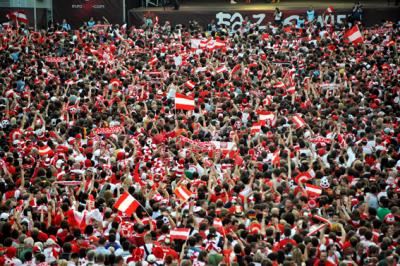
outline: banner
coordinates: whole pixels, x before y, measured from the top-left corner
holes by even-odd
[[[193,140],[183,136],[181,136],[180,139],[183,142],[189,143],[193,145],[195,149],[204,152],[206,152],[214,149],[216,147],[210,142],[201,142],[197,140]]]
[[[64,62],[66,59],[66,57],[53,57],[47,56],[49,57],[44,57],[45,61],[51,63],[57,63]]]
[[[310,138],[309,141],[309,142],[317,144],[319,143],[322,144],[326,145],[324,144],[329,144],[331,143],[331,139],[322,137],[318,137],[314,138]]]
[[[57,181],[53,183],[66,186],[77,186],[81,184],[81,181]]]
[[[265,27],[268,23],[274,23],[274,10],[253,9],[251,10],[241,10],[237,7],[232,7],[232,11],[228,12],[220,12],[214,9],[211,5],[209,10],[196,11],[198,10],[173,12],[153,11],[144,11],[130,10],[129,15],[129,21],[130,25],[141,26],[144,22],[144,17],[147,16],[153,17],[153,22],[157,16],[159,19],[159,23],[164,24],[166,20],[174,24],[187,24],[187,19],[196,20],[201,26],[206,27],[213,19],[217,24],[227,26],[230,30],[235,31],[242,25],[247,16],[249,23],[256,24],[261,29]],[[363,23],[367,26],[372,26],[377,24],[381,24],[382,20],[397,21],[400,19],[400,7],[389,6],[391,7],[379,9],[365,7],[363,10]],[[317,22],[324,22],[329,23],[333,21],[337,23],[345,23],[347,16],[351,14],[352,9],[337,9],[336,7],[334,12],[330,14],[322,15],[326,12],[326,8],[315,9]],[[283,10],[283,25],[289,25],[297,20],[301,16],[306,16],[306,8],[294,10]],[[197,46],[196,42],[191,45]]]
[[[223,142],[217,141],[201,142],[196,140],[192,140],[186,137],[182,136],[181,135],[180,139],[182,142],[186,142],[191,144],[195,147],[194,148],[199,150],[203,152],[206,152],[214,150],[219,150],[223,152],[232,151],[236,151],[237,149],[237,145],[233,142]]]
[[[96,135],[103,134],[114,134],[122,132],[124,129],[124,127],[122,126],[113,126],[115,127],[103,128],[96,128],[92,130],[93,134],[98,134]]]
[[[53,0],[53,16],[55,22],[61,23],[65,18],[72,28],[77,28],[81,26],[86,22],[93,16],[95,22],[100,21],[104,24],[104,17],[112,24],[123,24],[123,16],[124,12],[123,7],[123,0]]]

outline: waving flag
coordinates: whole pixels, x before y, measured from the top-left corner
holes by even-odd
[[[286,85],[281,81],[276,82],[273,86],[275,87],[273,88],[286,88]]]
[[[259,120],[264,122],[271,126],[274,126],[276,122],[276,116],[274,112],[268,111],[257,111],[257,113],[259,116]]]
[[[175,100],[175,108],[177,109],[190,111],[195,109],[195,102],[193,97],[191,97],[178,93],[176,93]]]
[[[225,235],[225,230],[223,226],[222,220],[219,218],[215,218],[213,223],[213,227],[220,233],[223,235]]]
[[[253,124],[251,128],[251,134],[254,135],[260,132],[261,130],[262,123],[260,122],[257,122],[253,123]]]
[[[219,73],[217,74],[227,72],[227,69],[225,65],[221,66],[216,69],[216,73]]]
[[[18,22],[26,24],[29,22],[27,17],[25,13],[21,11],[15,11],[8,13],[6,16],[9,20]]]
[[[323,229],[323,228],[327,226],[326,224],[323,224],[319,226],[313,230],[309,232],[306,236],[311,236],[317,233]]]
[[[193,90],[196,85],[193,81],[188,80],[185,84],[186,86],[187,87],[192,90]]]
[[[348,39],[350,42],[354,44],[354,45],[359,44],[364,42],[362,34],[359,29],[357,25],[354,26],[344,34],[344,37]]]
[[[177,228],[173,230],[170,230],[170,240],[172,241],[176,239],[181,240],[187,240],[189,238],[190,232],[190,228]]]
[[[214,44],[214,47],[217,49],[221,49],[226,48],[226,43],[224,41],[216,40]]]
[[[114,78],[110,80],[110,84],[114,86],[118,86],[119,87],[123,85],[122,81],[116,78]]]
[[[295,178],[295,180],[296,184],[305,183],[310,180],[312,179],[312,177],[309,172],[302,172],[298,174]]]
[[[240,64],[236,64],[238,65],[235,65],[231,71],[230,75],[232,76],[234,74],[241,69],[241,65]]]
[[[148,62],[149,65],[153,65],[157,63],[158,62],[158,58],[154,56],[154,57],[151,58]]]
[[[192,195],[193,193],[188,189],[184,186],[178,186],[174,191],[176,196],[183,202],[187,201]]]
[[[312,198],[319,197],[322,193],[322,189],[318,186],[310,184],[305,184],[305,189],[307,192],[308,196]]]
[[[47,155],[51,157],[53,154],[54,156],[54,153],[51,148],[47,145],[43,145],[45,146],[39,147],[38,151],[39,149],[39,155],[41,156],[45,156]]]
[[[114,207],[120,211],[125,213],[127,216],[131,216],[136,210],[139,206],[140,205],[138,201],[132,196],[127,192],[123,193],[114,205]]]
[[[273,100],[273,97],[271,95],[267,95],[265,99],[263,101],[263,105],[267,106],[272,104]]]
[[[294,115],[292,118],[292,120],[296,126],[296,128],[300,128],[306,126],[306,122],[298,115]]]

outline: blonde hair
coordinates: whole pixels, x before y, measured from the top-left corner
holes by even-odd
[[[59,266],[67,266],[68,264],[67,260],[63,259],[59,260],[58,259],[57,264]]]
[[[303,261],[303,255],[300,249],[299,248],[295,248],[292,253],[292,256],[294,260],[297,265],[301,265]]]

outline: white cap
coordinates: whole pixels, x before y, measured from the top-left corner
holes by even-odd
[[[156,255],[151,254],[149,256],[148,254],[147,260],[148,262],[152,262],[153,263],[157,261],[156,257],[154,256]]]
[[[1,213],[0,218],[0,220],[7,220],[9,216],[9,214],[7,213]]]

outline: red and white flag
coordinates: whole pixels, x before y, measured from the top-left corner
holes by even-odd
[[[123,193],[114,205],[114,207],[120,211],[125,213],[127,216],[131,216],[136,210],[139,206],[140,205],[138,201],[132,196],[127,192]]]
[[[51,148],[47,145],[43,145],[45,146],[39,147],[39,155],[42,156],[46,156],[46,155],[50,156],[54,155],[54,153]]]
[[[276,88],[284,88],[287,86],[283,83],[285,82],[279,81],[275,83],[274,86]]]
[[[28,19],[26,15],[23,11],[15,11],[8,13],[6,16],[9,20],[14,21],[21,23],[28,24]]]
[[[272,158],[272,165],[276,166],[280,166],[280,150],[278,150],[274,152]]]
[[[223,224],[221,219],[217,218],[215,218],[213,222],[213,227],[218,228],[223,227]]]
[[[310,214],[309,216],[310,218],[314,218],[324,223],[332,224],[331,223],[328,219],[327,219],[323,217],[318,215],[314,215]]]
[[[238,65],[234,65],[236,66],[232,68],[234,69],[232,69],[230,74],[231,76],[241,69],[241,65],[240,64],[236,64]]]
[[[347,146],[347,144],[345,138],[342,134],[338,134],[337,138],[340,146],[342,148],[346,148]]]
[[[148,62],[149,65],[153,65],[157,63],[158,62],[158,58],[154,56],[154,57],[151,58]]]
[[[254,135],[260,132],[261,132],[261,130],[262,122],[257,122],[253,123],[253,124],[251,128],[251,134]]]
[[[175,108],[177,109],[190,111],[195,109],[195,102],[193,97],[188,96],[178,93],[176,93],[175,100]]]
[[[322,189],[318,186],[310,184],[305,184],[305,189],[309,197],[319,197],[322,193]]]
[[[223,226],[222,220],[219,218],[215,218],[213,222],[213,226],[217,231],[223,235],[225,235],[225,230]]]
[[[290,78],[290,82],[287,88],[286,89],[286,93],[291,95],[295,94],[296,90],[295,85],[296,85],[294,81]]]
[[[193,90],[196,85],[193,81],[188,80],[185,84],[185,86],[192,90]]]
[[[123,85],[122,81],[116,78],[114,78],[110,80],[110,84],[114,86],[118,86],[119,87]]]
[[[273,100],[273,97],[271,95],[267,95],[263,101],[263,105],[267,106],[272,104]]]
[[[190,232],[190,228],[177,228],[173,230],[170,230],[170,240],[172,241],[176,239],[181,240],[187,240],[189,238]]]
[[[292,118],[292,120],[296,126],[296,128],[300,128],[306,126],[306,122],[298,115],[294,115]]]
[[[222,41],[216,40],[214,44],[215,49],[221,49],[226,48],[226,43]]]
[[[259,116],[259,120],[264,122],[271,126],[274,126],[276,122],[276,114],[274,112],[268,111],[257,111],[257,113]]]
[[[328,6],[327,11],[326,9],[326,13],[329,13],[330,14],[334,12],[334,10],[332,6]]]
[[[80,228],[82,232],[86,227],[86,220],[87,212],[85,209],[83,212],[79,212],[75,210],[74,211],[74,218],[76,222],[76,223]]]
[[[312,177],[308,171],[306,172],[300,172],[295,178],[295,180],[296,184],[305,183],[310,180],[312,179]]]
[[[223,73],[228,71],[225,65],[221,66],[216,69],[216,73],[219,73],[217,74],[222,73]]]
[[[307,236],[311,236],[317,233],[323,229],[323,228],[327,226],[326,224],[323,224],[319,226],[313,230],[308,233]]]
[[[344,37],[348,39],[348,40],[354,44],[364,43],[362,42],[364,42],[362,34],[357,25],[354,26],[344,34]]]
[[[178,186],[174,191],[176,196],[183,202],[187,201],[192,195],[193,193],[188,189],[184,186]]]

